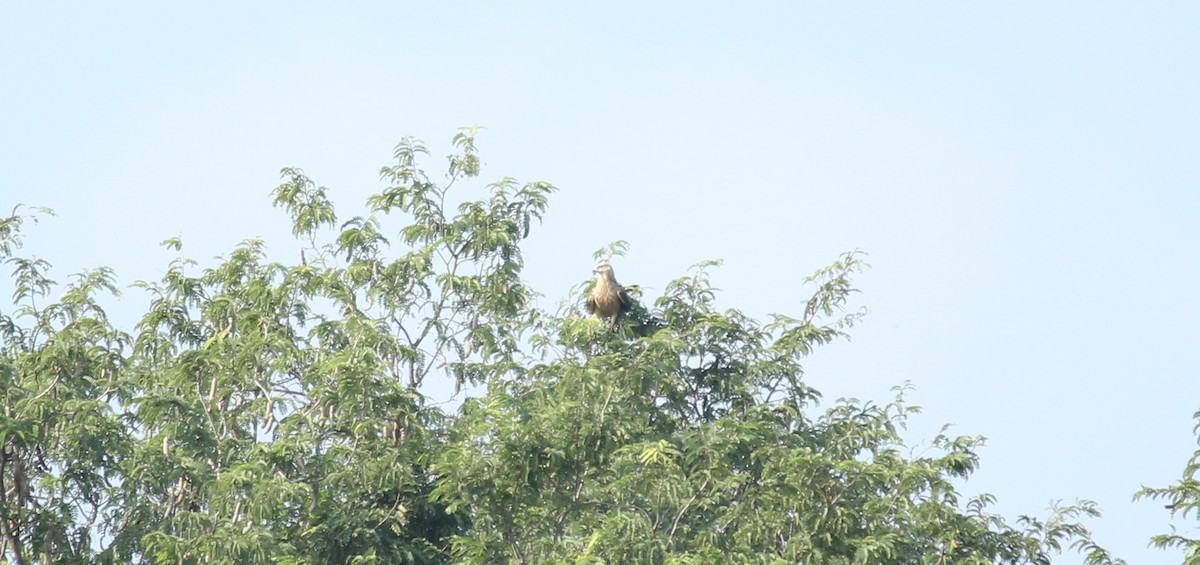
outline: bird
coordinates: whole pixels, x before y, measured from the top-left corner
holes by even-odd
[[[596,275],[596,280],[591,292],[586,301],[586,308],[588,313],[600,319],[608,321],[610,330],[616,333],[618,321],[621,315],[629,311],[632,305],[632,300],[624,287],[616,281],[612,267],[608,262],[604,261],[595,265],[593,271]]]

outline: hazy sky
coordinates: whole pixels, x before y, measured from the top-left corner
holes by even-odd
[[[982,467],[963,490],[994,493],[1005,515],[1043,514],[1052,499],[1099,501],[1106,517],[1091,523],[1099,541],[1133,563],[1178,563],[1179,554],[1146,549],[1148,536],[1170,530],[1162,503],[1129,501],[1140,485],[1164,486],[1176,480],[1195,447],[1191,416],[1200,406],[1196,351],[1200,277],[1200,9],[1193,3],[921,2],[918,7],[840,3],[432,3],[360,2],[332,8],[301,2],[198,3],[189,9],[164,2],[44,3],[0,1],[0,208],[20,202],[53,207],[59,215],[30,228],[30,251],[54,263],[59,278],[87,266],[112,265],[123,283],[160,277],[173,254],[157,247],[162,239],[181,235],[188,254],[205,262],[245,239],[262,235],[280,260],[299,257],[285,217],[269,203],[281,166],[298,166],[331,191],[343,219],[361,213],[366,196],[382,188],[376,174],[401,136],[416,135],[431,145],[430,171],[442,171],[449,140],[459,126],[482,125],[483,179],[547,180],[559,187],[545,222],[526,244],[527,277],[550,307],[590,273],[591,252],[616,239],[629,240],[632,251],[614,264],[619,278],[657,292],[700,259],[725,259],[714,277],[723,305],[758,314],[802,311],[802,277],[855,247],[871,254],[856,305],[872,310],[851,341],[824,348],[808,363],[808,380],[831,401],[841,395],[886,400],[891,386],[912,381],[911,400],[925,409],[908,430],[915,444],[950,422],[957,433],[988,436]],[[131,292],[116,309],[136,313],[143,301]],[[1178,522],[1183,534],[1197,534],[1195,522]]]

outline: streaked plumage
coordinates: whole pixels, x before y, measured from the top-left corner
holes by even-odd
[[[616,280],[611,265],[605,261],[596,265],[592,271],[597,274],[594,286],[586,301],[586,308],[588,313],[608,322],[611,331],[616,331],[618,321],[621,315],[629,311],[632,301],[625,289]]]

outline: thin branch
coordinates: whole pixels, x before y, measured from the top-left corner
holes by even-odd
[[[706,478],[697,489],[697,491],[679,511],[673,521],[670,529],[668,533],[667,543],[670,544],[677,529],[680,521],[683,516],[692,504],[694,503],[698,496],[705,488],[708,484],[710,478]]]
[[[0,533],[5,541],[5,546],[12,546],[13,565],[25,565],[24,552],[20,537],[19,524],[10,523],[9,516],[0,516]],[[2,454],[0,458],[0,507],[8,507],[7,487],[4,483],[4,477],[6,476],[7,454]]]

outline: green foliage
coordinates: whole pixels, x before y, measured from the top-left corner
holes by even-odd
[[[894,401],[883,406],[844,399],[825,411],[814,410],[818,393],[803,384],[801,362],[816,346],[836,338],[862,314],[840,314],[851,288],[849,277],[865,266],[857,252],[847,254],[809,279],[816,287],[801,320],[778,315],[765,325],[736,310],[717,311],[705,264],[667,286],[653,313],[666,326],[648,338],[606,338],[572,318],[558,318],[542,331],[544,340],[556,339],[558,355],[507,380],[492,382],[485,397],[467,400],[436,468],[443,478],[433,493],[451,508],[468,508],[474,527],[454,540],[454,557],[457,562],[584,563],[1044,563],[1068,539],[1105,557],[1081,525],[1063,520],[1095,510],[1090,503],[1069,507],[1044,524],[1031,519],[1021,531],[985,510],[992,499],[986,495],[961,505],[953,481],[966,478],[979,464],[975,451],[983,438],[936,436],[922,457],[906,458],[901,432],[914,407],[906,404],[900,388]]]
[[[1178,483],[1163,488],[1144,487],[1135,494],[1135,499],[1147,499],[1165,501],[1165,506],[1172,516],[1179,516],[1184,519],[1200,517],[1200,481],[1196,478],[1200,470],[1200,449],[1189,458]],[[1160,549],[1177,548],[1184,550],[1184,564],[1189,565],[1200,564],[1200,538],[1183,535],[1172,529],[1172,533],[1156,535],[1151,540],[1151,545]],[[1198,422],[1192,431],[1200,435],[1200,410],[1192,416]]]
[[[962,501],[955,486],[977,468],[980,438],[938,435],[915,457],[901,436],[912,407],[900,387],[888,404],[840,400],[822,410],[819,393],[805,383],[802,363],[819,346],[845,335],[864,311],[847,311],[855,274],[866,268],[861,252],[847,253],[809,278],[813,292],[797,317],[777,313],[764,322],[732,309],[721,310],[708,273],[718,262],[703,262],[653,299],[630,287],[638,303],[621,333],[606,332],[571,308],[554,315],[538,310],[521,276],[520,244],[546,210],[552,185],[505,178],[479,188],[478,127],[455,134],[444,182],[434,182],[421,166],[429,152],[418,139],[402,139],[380,176],[385,185],[360,214],[341,220],[326,192],[296,168],[283,169],[273,202],[289,216],[301,248],[295,264],[269,257],[262,241],[247,240],[209,268],[181,256],[169,263],[161,280],[134,284],[150,302],[128,333],[111,325],[101,302],[118,291],[110,270],[84,272],[59,290],[42,259],[20,257],[22,214],[0,220],[0,257],[12,270],[12,308],[0,311],[0,447],[0,559],[13,563],[672,563],[1044,563],[1064,548],[1082,551],[1089,563],[1114,563],[1077,521],[1097,514],[1088,501],[1056,510],[1045,520],[1022,516],[1014,526],[989,511],[990,495]],[[487,387],[448,414],[422,393],[431,378]],[[619,240],[596,253],[597,261],[625,254],[629,244]],[[162,245],[181,254],[184,242],[173,238]],[[457,195],[474,187],[484,193],[477,199]]]
[[[119,378],[129,364],[125,355],[130,337],[111,326],[98,302],[103,294],[117,294],[111,271],[101,268],[81,274],[64,287],[57,302],[48,301],[55,284],[48,278],[46,261],[15,256],[22,243],[19,229],[24,219],[15,213],[0,221],[0,258],[13,269],[13,303],[11,311],[0,311],[0,415],[0,557],[15,563],[87,563],[93,554],[93,540],[113,525],[114,497],[113,481],[119,479],[119,464],[131,448],[132,436],[110,405],[125,397]]]

